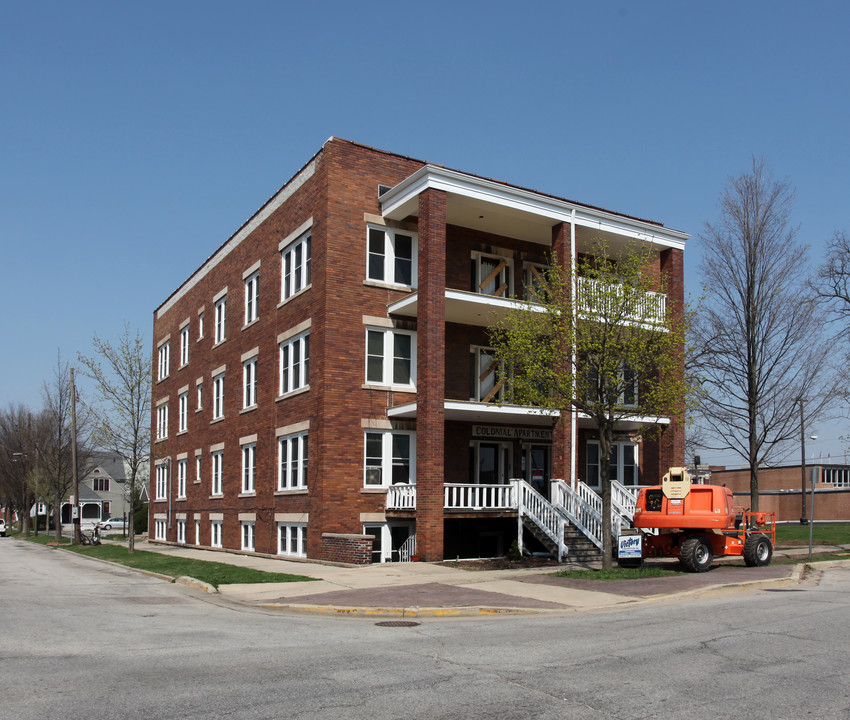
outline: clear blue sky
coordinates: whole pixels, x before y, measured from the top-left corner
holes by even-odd
[[[5,2],[0,23],[0,301],[0,406],[21,402],[38,408],[42,383],[51,377],[58,349],[68,361],[89,350],[92,334],[114,339],[127,321],[150,337],[153,310],[333,135],[652,220],[694,235],[686,250],[687,291],[698,295],[701,225],[717,216],[717,198],[729,176],[746,171],[752,155],[765,155],[777,177],[786,178],[798,189],[794,218],[817,260],[834,229],[849,229],[850,149],[850,4],[843,2],[462,2],[395,3],[381,2],[50,2]],[[844,452],[836,437],[844,427],[815,428],[822,436],[812,452]]]

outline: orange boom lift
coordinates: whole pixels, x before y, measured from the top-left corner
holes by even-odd
[[[775,543],[775,513],[751,512],[747,509],[733,506],[732,491],[724,486],[692,484],[690,476],[684,467],[674,467],[664,475],[661,485],[641,489],[636,504],[633,525],[642,536],[642,558],[635,560],[621,560],[619,564],[626,566],[639,564],[645,557],[676,557],[688,571],[703,572],[709,569],[715,556],[742,556],[747,566],[764,566],[770,563]],[[655,530],[654,534],[639,531]]]

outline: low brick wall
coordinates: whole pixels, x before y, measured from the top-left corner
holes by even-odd
[[[321,559],[325,561],[359,565],[372,564],[372,552],[373,536],[369,535],[329,533],[322,533]]]

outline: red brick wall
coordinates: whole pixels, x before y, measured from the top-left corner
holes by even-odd
[[[372,551],[373,537],[368,535],[322,533],[321,538],[321,548],[320,559],[331,562],[360,565],[372,564]]]

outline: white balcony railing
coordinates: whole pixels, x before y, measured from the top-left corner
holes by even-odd
[[[444,484],[444,508],[449,509],[484,510],[507,510],[516,508],[516,500],[515,487],[511,485],[454,484]]]
[[[617,290],[620,286],[607,286],[600,281],[592,278],[579,277],[577,281],[576,296],[580,313],[590,316],[594,312],[605,312],[604,304],[609,301],[616,307],[616,295],[620,294]],[[666,295],[662,293],[646,292],[641,300],[635,304],[634,312],[624,319],[634,322],[652,324],[664,324],[666,316]],[[617,312],[614,306],[610,312]]]
[[[404,510],[415,510],[416,506],[416,485],[396,484],[388,487],[387,492],[387,500],[386,505],[387,509]]]

